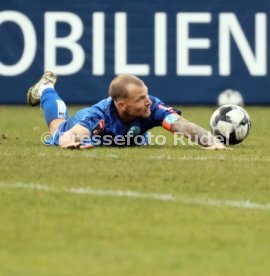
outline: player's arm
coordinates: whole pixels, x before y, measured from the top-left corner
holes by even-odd
[[[59,143],[60,147],[64,149],[65,149],[86,148],[81,146],[83,140],[89,138],[90,138],[90,134],[89,130],[85,127],[79,124],[78,124],[74,126],[69,130],[67,131],[61,136],[60,135]]]
[[[175,133],[179,133],[192,140],[193,141],[197,142],[206,149],[213,150],[220,150],[227,149],[221,142],[208,131],[194,123],[191,122],[187,120],[181,116],[177,114],[169,114],[170,117],[166,117],[163,122],[162,126],[168,130],[169,130]]]

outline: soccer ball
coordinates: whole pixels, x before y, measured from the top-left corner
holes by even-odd
[[[228,90],[225,90],[219,94],[217,101],[218,106],[221,106],[227,104],[233,104],[235,105],[244,106],[244,101],[242,95],[238,91],[230,89],[226,89]]]
[[[223,105],[216,110],[212,115],[210,121],[210,126],[213,134],[219,138],[222,143],[227,144],[236,144],[240,143],[248,136],[251,126],[251,122],[250,118],[248,114],[242,107],[235,105]]]

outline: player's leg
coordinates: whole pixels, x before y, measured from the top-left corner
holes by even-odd
[[[68,119],[68,109],[66,105],[62,99],[60,98],[54,87],[52,83],[50,84],[41,85],[39,90],[41,95],[41,105],[46,123],[49,128],[51,134],[53,134],[60,124],[64,121]]]
[[[55,74],[49,71],[47,71],[36,84],[29,89],[27,95],[27,101],[30,105],[34,106],[40,103],[44,114],[45,120],[49,128],[51,134],[55,133],[54,132],[62,122],[68,119],[68,110],[66,105],[62,99],[59,96],[54,87],[57,78]]]

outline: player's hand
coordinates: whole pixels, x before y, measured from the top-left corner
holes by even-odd
[[[81,144],[79,148],[80,149],[92,149],[95,147],[91,144]]]
[[[232,148],[226,147],[224,144],[220,143],[216,143],[216,144],[206,147],[202,147],[203,149],[208,150],[232,150]]]
[[[90,142],[87,143],[87,139],[85,138],[89,138],[90,134],[88,130],[84,127],[80,125],[75,125],[74,127],[69,130],[59,137],[59,146],[63,149],[85,149],[92,148],[92,146],[89,146]]]
[[[60,147],[63,149],[92,149],[95,147],[91,144],[83,144],[80,142],[73,142],[75,143],[70,143]]]
[[[79,149],[81,144],[81,142],[72,142],[62,145],[59,146],[63,149]]]

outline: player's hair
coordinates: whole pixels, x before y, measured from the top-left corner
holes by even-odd
[[[113,100],[117,100],[121,98],[127,98],[128,96],[128,91],[129,93],[128,86],[131,84],[141,87],[144,85],[144,82],[140,79],[134,75],[128,74],[123,74],[114,78],[110,84],[109,89],[109,94],[112,98]]]

